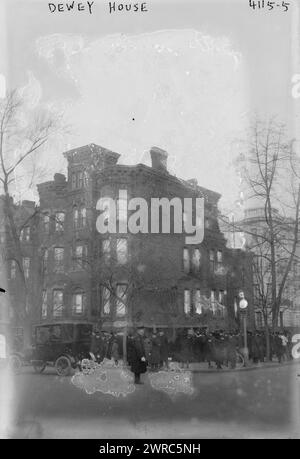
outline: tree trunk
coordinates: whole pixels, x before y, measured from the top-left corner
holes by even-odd
[[[272,322],[272,327],[273,331],[276,331],[278,328],[279,310],[279,308],[277,304],[273,307]]]
[[[271,353],[270,338],[269,327],[267,323],[265,325],[265,330],[266,348],[266,358],[269,362],[271,359]]]

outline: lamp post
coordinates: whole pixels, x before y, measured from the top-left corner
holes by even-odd
[[[243,352],[245,360],[245,367],[248,363],[249,355],[247,341],[247,314],[248,302],[245,298],[244,293],[245,292],[241,291],[239,293],[240,302],[239,300],[239,306],[241,318],[242,318],[243,326],[244,347]]]
[[[5,313],[5,317],[2,317],[3,314],[1,301],[0,302],[0,361],[7,358],[7,341],[8,327],[6,314]],[[0,288],[0,293],[5,293],[5,290],[2,288]],[[3,308],[4,312],[6,308]]]

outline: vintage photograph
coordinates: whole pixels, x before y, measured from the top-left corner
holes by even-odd
[[[300,437],[300,1],[204,0],[92,1],[0,0],[0,439],[156,439],[159,453],[159,439],[295,439]]]

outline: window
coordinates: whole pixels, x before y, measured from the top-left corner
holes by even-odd
[[[113,209],[111,209],[112,205],[111,198],[108,198],[102,197],[103,207],[102,205],[103,211],[103,217],[105,225],[108,225],[111,215],[113,215]]]
[[[222,251],[219,251],[218,249],[217,254],[217,270],[221,269],[223,264],[223,255]]]
[[[54,250],[54,270],[58,272],[63,272],[64,268],[64,248],[59,247],[55,247]]]
[[[54,289],[56,290],[53,290],[53,317],[61,317],[63,314],[63,290],[58,289]]]
[[[188,315],[191,313],[191,295],[190,290],[186,289],[184,291],[184,312],[187,316]]]
[[[48,249],[46,249],[44,250],[43,259],[43,271],[46,272],[47,272],[48,267],[49,253]]]
[[[127,221],[127,199],[122,197],[118,199],[117,204],[117,213],[119,221]]]
[[[214,315],[216,311],[216,304],[215,302],[216,294],[215,290],[211,290],[211,308]]]
[[[279,316],[280,322],[280,326],[282,329],[285,325],[284,320],[284,312],[282,311],[280,311]]]
[[[201,253],[199,249],[194,249],[193,254],[193,258],[192,262],[193,264],[193,269],[196,273],[197,272],[200,270],[200,263]]]
[[[30,241],[30,227],[26,227],[24,230],[25,241],[28,241],[26,242]]]
[[[11,279],[15,279],[16,277],[16,272],[17,264],[15,260],[12,260],[11,262],[10,277]]]
[[[72,173],[72,189],[76,189],[76,173]]]
[[[190,257],[189,250],[186,248],[184,248],[183,251],[183,268],[185,273],[189,273],[190,271]]]
[[[125,315],[126,314],[126,310],[127,290],[127,285],[125,284],[117,284],[116,293],[117,298],[116,299],[116,316],[120,317]]]
[[[73,216],[74,228],[76,229],[85,227],[86,225],[87,220],[86,219],[86,208],[84,207],[79,208],[79,209],[75,206],[73,210]]]
[[[262,312],[257,312],[256,311],[255,316],[256,327],[260,329],[261,328],[263,327]]]
[[[27,280],[29,278],[30,264],[30,258],[26,257],[24,257],[23,260],[23,266],[24,276]]]
[[[84,266],[84,262],[86,261],[87,251],[87,246],[85,245],[77,245],[74,252],[73,263],[73,268],[76,269],[82,269]]]
[[[74,293],[72,297],[72,311],[73,315],[81,315],[84,313],[86,301],[86,294],[83,292],[77,292],[79,293]]]
[[[223,305],[224,305],[225,301],[225,291],[221,290],[219,291],[219,295],[218,302]]]
[[[83,188],[84,186],[84,175],[82,171],[72,172],[72,189],[76,189]]]
[[[210,268],[213,272],[215,269],[215,254],[214,250],[210,250],[209,253],[209,260],[210,264]]]
[[[117,245],[116,249],[117,255],[117,263],[121,265],[127,263],[128,254],[127,243],[127,239],[123,238],[117,239]]]
[[[196,314],[202,314],[201,294],[201,293],[199,289],[198,289],[194,291],[194,309]]]
[[[84,207],[83,206],[80,210],[80,225],[81,227],[85,227],[86,225],[86,208]]]
[[[260,299],[260,291],[259,284],[254,284],[253,287],[254,299],[257,301],[261,300]]]
[[[104,262],[106,262],[107,263],[110,259],[111,248],[110,239],[106,239],[102,241],[102,252],[104,260]]]
[[[20,233],[20,241],[26,241],[26,242],[30,241],[30,227],[26,227],[22,229]]]
[[[77,229],[79,225],[79,213],[77,207],[74,207],[73,212],[73,218],[74,228]]]
[[[65,212],[56,212],[55,219],[55,231],[60,232],[64,231],[64,230]]]
[[[294,274],[295,276],[300,275],[300,263],[298,262],[294,262],[294,268],[293,266]]]
[[[111,294],[110,290],[106,287],[103,287],[102,292],[102,302],[103,312],[105,315],[109,315],[111,311]]]
[[[50,227],[50,218],[48,214],[45,214],[43,217],[43,229],[45,233],[49,233]]]
[[[42,319],[45,319],[47,316],[47,292],[48,291],[44,290],[42,292],[42,304],[41,313]]]
[[[83,183],[84,185],[83,178],[83,172],[81,171],[79,171],[77,177],[77,187],[79,188],[83,188]]]

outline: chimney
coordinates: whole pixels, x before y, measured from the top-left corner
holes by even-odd
[[[196,178],[192,178],[192,179],[187,180],[187,182],[192,188],[196,189],[198,185],[198,180]]]
[[[152,168],[160,171],[167,172],[167,163],[168,153],[164,150],[161,149],[157,147],[152,147],[150,151],[151,158],[152,164]]]
[[[66,182],[66,178],[64,174],[59,173],[55,173],[54,176],[55,185],[56,184],[61,184]]]

